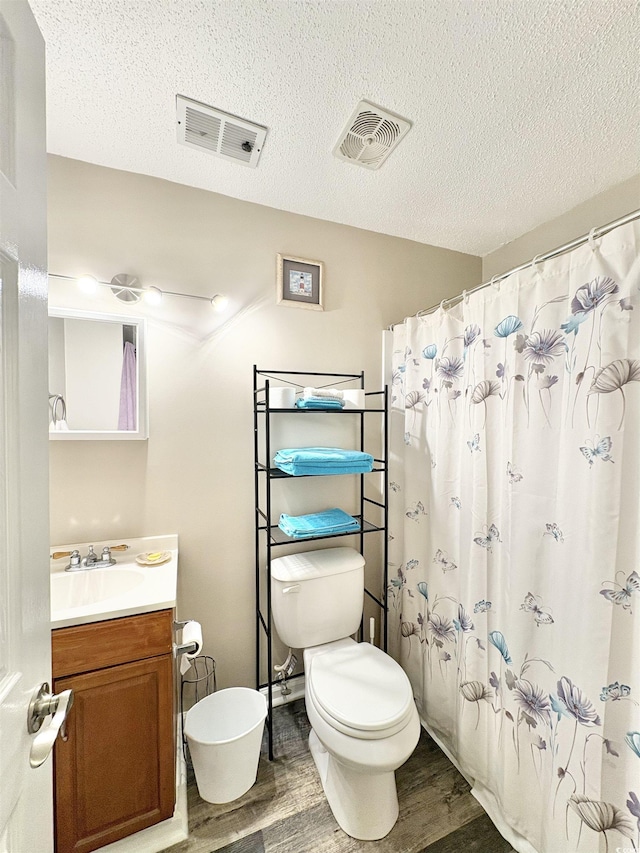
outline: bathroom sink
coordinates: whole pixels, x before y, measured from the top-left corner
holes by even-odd
[[[84,571],[58,573],[51,576],[51,611],[65,610],[104,601],[127,593],[144,582],[144,572],[127,569],[113,568],[111,569],[95,569]]]
[[[132,538],[124,541],[129,547],[124,554],[117,552],[115,556],[117,561],[115,566],[70,572],[64,571],[61,561],[51,560],[50,584],[51,598],[51,628],[58,628],[112,619],[176,607],[178,551],[178,537],[174,535],[169,536]],[[136,555],[164,550],[171,554],[171,558],[159,564],[141,565],[136,561]],[[78,550],[83,554],[87,553],[88,543],[63,544],[52,547],[52,552]],[[112,543],[93,541],[97,553]]]

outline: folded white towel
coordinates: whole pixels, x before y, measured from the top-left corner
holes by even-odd
[[[344,392],[341,390],[333,388],[319,388],[305,387],[303,391],[303,398],[308,399],[312,397],[320,397],[337,400],[343,400],[344,396]]]

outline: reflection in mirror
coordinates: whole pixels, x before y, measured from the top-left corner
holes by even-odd
[[[83,314],[75,312],[50,309],[49,324],[49,428],[51,438],[146,438],[146,402],[144,368],[144,320],[113,315]]]

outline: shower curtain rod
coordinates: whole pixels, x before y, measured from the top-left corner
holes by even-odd
[[[490,280],[462,293],[441,302],[428,308],[418,311],[415,316],[420,317],[428,314],[445,305],[449,306],[467,296],[488,286],[499,282],[513,274],[528,268],[534,265],[558,256],[574,249],[590,240],[600,237],[618,227],[640,218],[640,208],[605,225],[593,229],[587,234],[545,253],[536,256],[527,262],[511,269],[504,273],[494,276]]]

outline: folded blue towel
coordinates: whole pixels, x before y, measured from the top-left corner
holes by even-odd
[[[346,466],[315,465],[297,466],[281,464],[277,466],[280,470],[292,476],[323,476],[367,473],[372,470],[372,466],[362,465],[358,465],[354,463]]]
[[[354,518],[339,508],[335,508],[321,512],[294,517],[285,514],[281,514],[278,527],[287,535],[297,539],[355,531],[360,530],[360,525]]]
[[[300,398],[296,400],[296,407],[303,409],[324,409],[339,410],[345,407],[344,401],[340,400],[320,397],[308,397],[306,398]]]
[[[281,470],[293,476],[310,475],[322,475],[360,473],[367,473],[373,469],[373,458],[370,454],[359,451],[320,447],[302,448],[282,449],[277,452],[274,458],[274,464]]]
[[[299,463],[318,463],[345,464],[367,460],[372,464],[373,458],[370,454],[355,450],[349,450],[331,447],[301,447],[280,449],[276,454],[276,459],[286,462]]]

